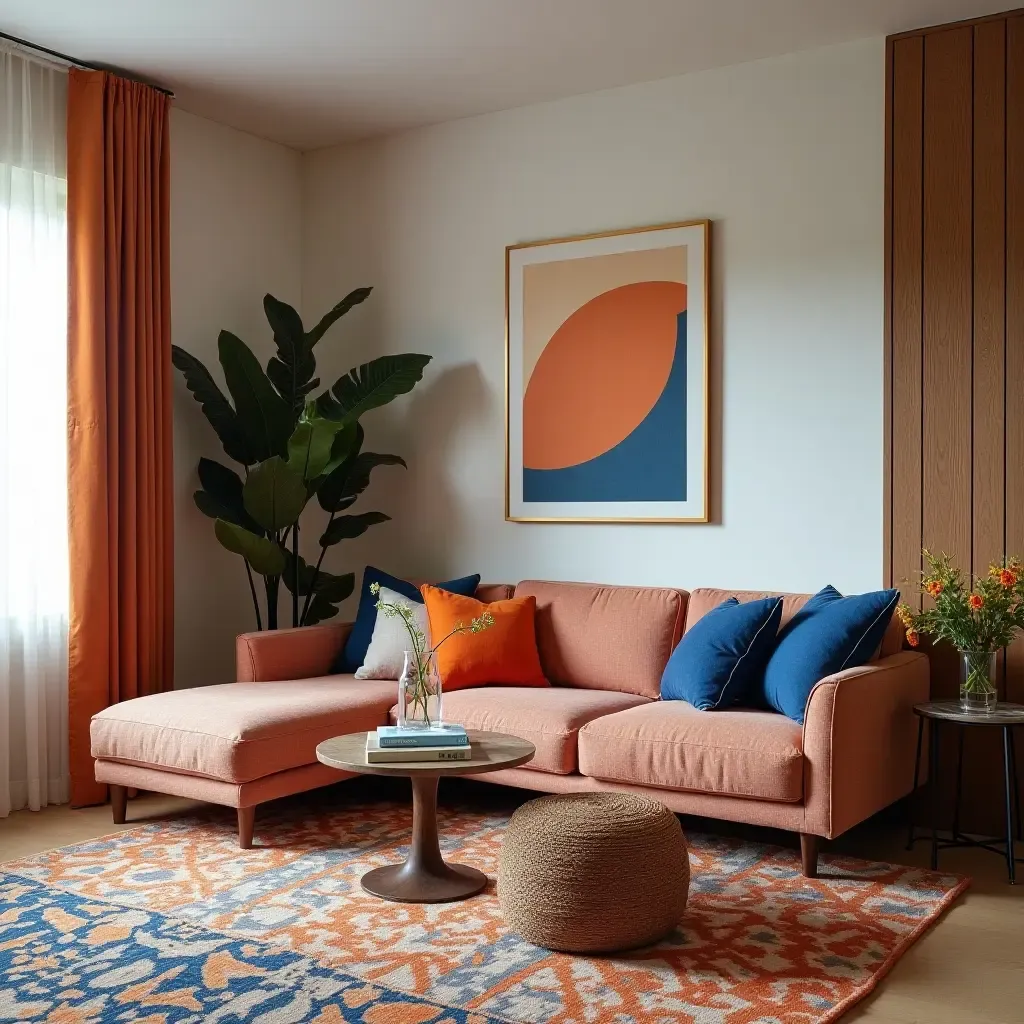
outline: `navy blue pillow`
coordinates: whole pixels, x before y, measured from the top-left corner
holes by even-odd
[[[894,589],[844,597],[830,585],[809,600],[780,633],[764,673],[763,696],[766,705],[799,723],[803,722],[807,701],[814,686],[825,676],[867,663],[880,645],[899,599],[899,591]]]
[[[364,572],[357,611],[353,625],[343,650],[333,666],[333,671],[337,673],[352,673],[363,664],[376,622],[377,611],[376,607],[377,599],[371,592],[370,587],[374,583],[394,591],[413,601],[423,603],[421,594],[415,585],[407,581],[393,576],[372,566],[367,566]],[[481,578],[479,574],[469,576],[436,584],[438,588],[456,594],[470,597],[474,595]]]
[[[684,700],[700,710],[715,710],[743,703],[760,681],[765,666],[774,646],[782,614],[783,598],[775,597],[740,603],[733,596],[704,615],[685,633],[669,659],[661,679],[661,695],[663,700]]]

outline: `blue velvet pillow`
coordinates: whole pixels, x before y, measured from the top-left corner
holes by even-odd
[[[377,599],[371,592],[370,587],[374,583],[401,594],[411,600],[422,603],[422,597],[417,587],[408,581],[397,578],[372,566],[367,566],[364,572],[357,611],[353,625],[343,650],[333,666],[333,671],[337,673],[352,673],[363,664],[376,622],[377,611],[376,606]],[[435,584],[439,588],[459,595],[473,597],[481,578],[479,574]]]
[[[775,597],[740,603],[734,597],[726,600],[699,619],[683,636],[668,661],[661,680],[661,695],[663,700],[684,700],[700,710],[716,710],[744,703],[760,681],[765,666],[774,646],[782,614],[782,597]]]
[[[894,589],[844,597],[830,585],[809,600],[780,633],[764,673],[763,696],[765,705],[800,723],[804,720],[805,708],[812,689],[823,678],[836,672],[867,663],[880,645],[899,599],[899,591]]]

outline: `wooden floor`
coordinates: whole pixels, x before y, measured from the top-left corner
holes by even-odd
[[[1021,883],[1014,887],[1007,885],[1004,860],[984,851],[953,850],[942,853],[941,868],[973,876],[970,891],[905,955],[875,993],[848,1014],[843,1021],[879,1024],[1024,1024],[1024,865],[1019,866]],[[52,848],[81,842],[183,811],[194,805],[181,799],[146,795],[130,802],[128,824],[113,826],[107,806],[77,810],[55,806],[39,812],[19,811],[0,821],[0,861],[12,860]],[[825,847],[867,858],[925,866],[927,862],[927,843],[919,843],[913,853],[904,850],[905,831],[898,825],[870,822]],[[758,839],[792,845],[794,837],[765,830],[741,830]],[[499,788],[469,783],[464,785],[483,801],[502,799]],[[692,825],[704,831],[714,830],[715,823],[693,821]],[[739,827],[722,825],[721,831],[736,831]],[[287,812],[288,800],[278,803]]]

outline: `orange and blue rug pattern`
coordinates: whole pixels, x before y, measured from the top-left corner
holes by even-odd
[[[232,817],[218,810],[159,823],[5,865],[0,880],[0,1018],[73,1024],[113,1021],[290,1024],[303,1021],[373,1024],[704,1024],[820,1024],[834,1019],[865,995],[918,936],[966,888],[967,880],[926,870],[826,855],[817,881],[801,877],[795,851],[699,834],[688,834],[692,879],[687,914],[677,930],[656,947],[612,957],[575,957],[531,947],[504,926],[493,885],[506,815],[442,810],[442,844],[446,857],[485,870],[493,882],[482,895],[457,904],[415,905],[384,902],[361,891],[358,880],[366,870],[402,859],[409,830],[409,807],[396,802],[302,810],[257,825],[258,846],[249,852],[236,849]]]

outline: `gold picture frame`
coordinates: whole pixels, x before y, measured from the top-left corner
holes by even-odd
[[[699,219],[512,244],[505,251],[505,519],[511,522],[534,523],[600,523],[705,524],[710,522],[710,310],[711,220]],[[558,264],[564,279],[572,261],[623,254],[656,253],[675,259],[674,249],[686,248],[686,261],[684,270],[686,330],[679,329],[671,365],[683,358],[683,423],[684,499],[607,501],[573,497],[566,501],[531,501],[526,498],[527,480],[538,480],[540,489],[550,488],[552,480],[565,487],[564,473],[537,473],[523,464],[527,373],[524,369],[524,324],[529,319],[524,281],[527,267],[545,263]],[[624,294],[628,284],[598,292],[585,282],[582,293],[600,301],[613,292]],[[637,280],[637,270],[631,268],[626,280],[634,286],[675,284],[677,277],[670,282]],[[662,358],[658,365],[664,371],[665,330],[659,329],[657,341]],[[592,302],[588,299],[578,309],[569,298],[561,305],[575,313]],[[629,256],[643,277],[643,256]],[[558,307],[557,279],[543,293],[550,298],[553,290]],[[595,472],[590,485],[600,490],[604,485]],[[684,514],[665,514],[667,506],[677,505]],[[623,444],[639,437],[639,428],[623,438]],[[594,515],[577,510],[586,504],[596,508]],[[606,262],[603,266],[605,279],[611,266],[623,266]],[[668,390],[667,382],[656,401],[660,402]],[[699,378],[692,382],[693,370],[699,366]],[[641,506],[628,514],[621,514],[629,506]],[[597,467],[597,456],[584,466]],[[624,460],[626,448],[615,445]],[[690,319],[692,310],[699,315],[696,323]],[[549,437],[535,429],[531,436]],[[553,321],[565,325],[558,313]],[[599,264],[591,260],[590,271]],[[575,507],[563,513],[566,504]],[[645,505],[653,514],[643,514]]]

